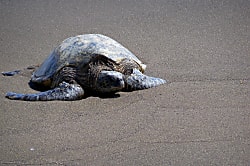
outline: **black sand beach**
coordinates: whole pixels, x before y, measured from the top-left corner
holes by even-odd
[[[167,1],[163,0],[155,1],[139,1],[131,0],[125,1],[97,0],[87,1],[67,0],[61,1],[37,0],[31,1],[8,0],[0,2],[0,71],[14,70],[41,63],[58,44],[67,37],[90,33],[98,33],[106,35],[121,43],[147,64],[146,74],[167,79],[170,83],[146,90],[126,93],[122,91],[117,98],[109,98],[89,97],[82,100],[69,102],[65,101],[37,102],[13,101],[5,98],[5,93],[9,91],[28,93],[37,92],[29,87],[29,75],[9,77],[0,76],[0,150],[0,165],[249,165],[250,161],[250,24],[250,2],[246,0],[232,1]]]

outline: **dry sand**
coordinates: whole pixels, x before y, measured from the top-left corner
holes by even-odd
[[[212,1],[137,1],[133,0],[125,1],[102,1],[92,0],[87,2],[71,0],[60,1],[40,0],[30,1],[8,0],[0,2],[0,71],[19,69],[42,62],[56,45],[69,36],[88,33],[101,33],[116,39],[139,57],[148,66],[146,74],[167,79],[170,83],[156,88],[128,93],[119,93],[120,97],[103,99],[96,97],[90,97],[84,100],[68,102],[57,101],[47,102],[29,102],[8,100],[4,96],[7,91],[24,92],[29,93],[36,92],[28,87],[29,76],[0,77],[0,136],[0,165],[248,165],[250,161],[250,53],[250,2],[246,0]]]

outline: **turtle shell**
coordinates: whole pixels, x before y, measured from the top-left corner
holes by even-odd
[[[141,62],[136,56],[123,46],[114,40],[106,36],[99,34],[87,34],[83,35],[72,37],[66,39],[56,48],[53,51],[49,56],[33,74],[31,78],[32,82],[40,83],[48,87],[51,83],[51,79],[55,73],[56,73],[64,67],[68,66],[72,66],[87,65],[90,61],[95,55],[101,55],[118,63],[125,59],[133,60],[138,63],[141,67],[142,72],[144,72],[146,65]]]

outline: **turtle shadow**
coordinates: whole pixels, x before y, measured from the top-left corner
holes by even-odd
[[[31,89],[42,92],[46,91],[50,89],[49,87],[43,86],[39,84],[39,85],[31,81],[29,81],[28,84]]]
[[[91,97],[98,97],[102,99],[118,98],[120,97],[120,94],[116,93],[102,93],[104,94],[100,93],[91,91],[85,91],[85,94],[83,99],[85,99]],[[30,88],[37,91],[43,92],[49,90],[50,90],[50,88],[45,86],[43,86],[39,84],[39,85],[31,81],[29,81],[29,83],[28,83]]]
[[[85,96],[84,99],[85,99],[89,97],[97,97],[103,99],[118,98],[120,97],[120,94],[116,93],[102,93],[104,94],[100,93],[102,94],[95,92],[91,91],[87,91]]]

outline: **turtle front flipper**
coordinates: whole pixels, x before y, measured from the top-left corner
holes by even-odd
[[[82,87],[80,85],[76,84],[71,84],[64,82],[63,82],[59,84],[59,86],[53,89],[46,91],[38,93],[32,94],[20,94],[12,92],[8,92],[6,95],[6,98],[14,100],[37,101],[42,101],[61,100],[69,100],[67,101],[73,100],[77,100],[82,99],[84,95],[84,91]]]
[[[150,77],[143,74],[137,69],[133,69],[132,74],[126,77],[126,85],[127,85],[125,90],[129,91],[134,90],[138,90],[147,89],[153,87],[155,87],[162,84],[166,83],[166,80],[160,79],[162,78]]]

